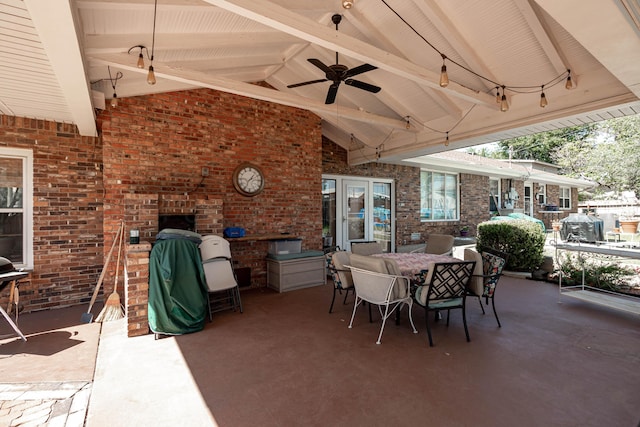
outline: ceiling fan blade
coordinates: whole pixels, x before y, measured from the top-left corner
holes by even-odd
[[[326,73],[332,73],[332,72],[331,68],[319,60],[314,58],[307,58],[308,62],[309,62],[317,67]]]
[[[336,98],[339,85],[339,82],[331,85],[328,91],[327,96],[325,102],[325,104],[330,104],[334,103]]]
[[[381,89],[380,87],[373,85],[360,81],[359,80],[347,79],[345,82],[345,84],[364,90],[374,93],[378,93]]]
[[[361,65],[356,67],[348,70],[345,76],[346,78],[350,77],[370,71],[377,69],[378,68],[374,66],[369,64],[363,64]]]
[[[317,79],[319,80],[315,80],[303,82],[295,84],[288,85],[287,88],[293,88],[306,85],[318,83],[328,81],[327,79]]]

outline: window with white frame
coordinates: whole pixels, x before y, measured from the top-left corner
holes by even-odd
[[[458,175],[445,173],[428,171],[422,170],[420,176],[421,202],[420,219],[424,221],[443,220],[454,220],[459,219],[459,198]]]
[[[7,258],[17,267],[31,268],[33,264],[32,246],[32,199],[33,154],[31,150],[0,148],[0,256]]]
[[[571,188],[567,187],[560,187],[559,204],[559,208],[564,209],[571,209]]]

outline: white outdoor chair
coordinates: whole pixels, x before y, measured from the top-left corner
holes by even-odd
[[[211,322],[214,312],[230,309],[243,311],[238,282],[233,267],[229,245],[228,241],[220,236],[209,235],[203,237],[199,248],[203,262],[203,268],[208,288],[208,297],[209,317]],[[222,294],[223,290],[227,293]],[[215,308],[211,307],[215,304]],[[220,295],[224,296],[216,297]]]
[[[352,274],[353,282],[355,287],[356,299],[349,327],[352,328],[353,322],[357,309],[362,302],[365,301],[378,306],[382,319],[382,323],[376,344],[381,344],[381,339],[387,319],[394,313],[396,309],[401,310],[403,305],[408,305],[409,318],[413,332],[417,333],[412,318],[412,305],[413,301],[410,294],[410,280],[406,277],[386,274],[350,266]],[[380,259],[380,260],[384,268],[384,260]]]

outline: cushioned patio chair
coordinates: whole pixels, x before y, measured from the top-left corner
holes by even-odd
[[[332,311],[337,293],[341,294],[345,292],[343,304],[346,304],[347,298],[350,292],[355,294],[351,271],[346,265],[349,264],[350,253],[346,251],[338,251],[326,254],[328,271],[332,278],[334,287],[329,313],[332,313]]]
[[[413,253],[422,252],[430,254],[445,255],[452,255],[453,248],[455,241],[455,237],[451,235],[439,234],[434,233],[427,236],[426,242],[426,246],[423,248],[421,248],[411,251]]]
[[[481,254],[474,250],[468,248],[464,250],[464,260],[476,261],[476,264],[467,294],[468,296],[477,297],[483,314],[485,314],[484,308],[481,302],[481,297],[485,298],[485,305],[491,300],[493,312],[499,327],[502,327],[495,307],[495,294],[497,285],[509,255],[491,248],[491,252],[485,251]]]
[[[451,255],[454,244],[455,239],[453,235],[437,234],[429,234],[427,237],[427,243],[425,249],[425,253],[435,254],[442,255]]]
[[[430,346],[434,346],[429,321],[429,312],[433,311],[436,312],[447,310],[447,327],[449,324],[450,310],[455,309],[462,309],[464,329],[468,343],[470,340],[466,319],[466,313],[465,309],[467,289],[469,285],[475,265],[475,261],[459,261],[461,262],[439,263],[435,263],[432,269],[430,269],[426,276],[424,285],[417,286],[415,294],[415,302],[425,309],[426,324],[429,342]]]
[[[356,294],[356,301],[348,328],[352,328],[356,312],[361,303],[367,302],[371,305],[377,305],[382,318],[382,323],[376,344],[380,344],[386,321],[395,311],[397,315],[404,305],[408,305],[409,318],[413,332],[417,333],[412,318],[412,307],[413,301],[410,294],[410,282],[407,277],[383,273],[388,269],[384,259],[371,257],[352,255],[351,264],[357,264],[366,268],[360,268],[350,265]],[[363,258],[370,258],[368,261]]]
[[[375,241],[371,242],[351,242],[351,252],[355,254],[362,255],[369,255],[378,254],[383,252],[382,246],[378,242]]]

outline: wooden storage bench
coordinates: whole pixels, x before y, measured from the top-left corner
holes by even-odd
[[[270,254],[267,257],[267,284],[269,288],[282,292],[325,284],[326,280],[325,258],[323,252],[319,251],[304,251],[299,253],[278,255]]]

